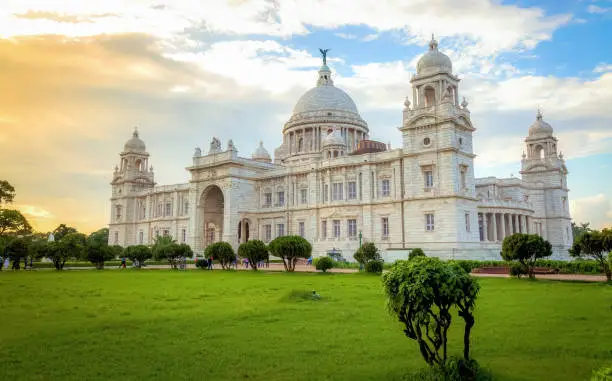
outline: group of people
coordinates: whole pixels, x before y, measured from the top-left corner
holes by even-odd
[[[11,262],[9,257],[4,257],[4,263],[0,262],[0,269],[3,269],[8,270],[12,262],[12,267],[10,267],[14,270],[18,270],[20,268],[20,264],[21,258],[16,259]],[[33,268],[33,258],[29,256],[29,260],[28,258],[23,258],[24,265],[24,269]],[[2,259],[0,256],[0,260]]]

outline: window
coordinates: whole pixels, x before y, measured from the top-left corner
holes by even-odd
[[[348,225],[348,234],[349,238],[356,238],[357,234],[357,221],[354,219],[349,219],[347,223]]]
[[[461,191],[465,190],[467,187],[466,175],[467,169],[463,165],[460,170],[460,173]]]
[[[144,235],[142,231],[139,232],[138,240],[139,244],[143,244],[144,242]]]
[[[272,233],[271,228],[272,230],[272,225],[268,224],[264,225],[264,238],[266,242],[271,241]]]
[[[429,146],[431,143],[431,139],[428,137],[427,137],[423,139],[423,145],[425,146]]]
[[[184,243],[186,242],[186,229],[182,229],[181,234],[181,242]]]
[[[382,196],[384,197],[388,197],[390,194],[390,182],[387,178],[386,180],[382,180],[382,190],[381,188]]]
[[[116,220],[120,220],[122,216],[122,206],[120,205],[116,205]]]
[[[264,196],[264,205],[266,206],[270,206],[272,203],[272,193],[265,193]]]
[[[300,203],[303,204],[307,204],[307,189],[301,189],[300,192]]]
[[[155,233],[156,238],[159,237],[160,233],[159,235],[159,230],[157,229],[156,228]]]
[[[298,225],[298,234],[302,237],[306,236],[305,235],[305,223],[303,222],[299,222]]]
[[[172,204],[170,203],[166,203],[165,206],[165,216],[171,216],[172,214]]]
[[[156,217],[161,217],[163,212],[163,207],[162,203],[158,203],[158,205]]]
[[[341,183],[335,183],[333,184],[332,185],[332,200],[336,201],[337,200],[342,200],[343,198],[343,184]]]
[[[470,215],[469,213],[465,213],[465,224],[466,232],[470,232]]]
[[[321,236],[323,239],[327,238],[327,221],[322,221],[321,230]]]
[[[114,232],[114,243],[116,246],[119,242],[119,236],[118,232]]]
[[[388,217],[384,217],[381,219],[382,231],[382,239],[388,239],[389,235],[389,222]]]
[[[185,201],[183,206],[184,208],[183,214],[186,215],[189,213],[189,202],[187,201]]]
[[[163,230],[163,235],[164,237],[168,237],[169,235],[169,230]]]
[[[324,202],[327,202],[328,201],[329,189],[328,184],[325,184],[324,187]]]
[[[426,231],[433,231],[434,229],[434,214],[432,213],[429,213],[425,214],[425,225]]]
[[[424,171],[425,190],[428,191],[433,187],[433,171],[428,169]]]
[[[285,200],[284,195],[284,191],[279,191],[281,192],[277,192],[278,206],[284,206]]]
[[[145,219],[146,217],[146,207],[144,204],[141,209],[141,219]]]
[[[352,181],[350,182],[348,182],[348,187],[347,191],[348,195],[348,199],[356,199],[356,182]]]
[[[340,236],[340,220],[333,220],[333,233],[335,238],[341,237]]]
[[[281,223],[276,225],[277,229],[277,237],[283,236],[285,235],[284,228],[284,224]]]

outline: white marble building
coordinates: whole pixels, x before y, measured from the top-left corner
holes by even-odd
[[[334,248],[342,250],[344,256],[350,258],[359,245],[359,237],[377,244],[387,259],[404,258],[411,248],[420,247],[429,255],[445,258],[499,259],[502,238],[515,232],[539,233],[553,245],[554,258],[566,258],[572,239],[565,165],[552,129],[539,112],[526,137],[520,178],[474,178],[473,128],[467,101],[459,102],[459,78],[453,74],[451,60],[438,50],[436,41],[432,39],[428,50],[420,60],[412,80],[412,101],[406,98],[401,126],[402,142],[396,150],[368,139],[368,127],[350,96],[334,85],[325,57],[316,85],[299,99],[290,118],[284,125],[282,145],[274,150],[274,161],[261,143],[250,158],[241,157],[230,139],[226,148],[214,137],[206,154],[197,148],[189,168],[191,180],[184,184],[157,186],[146,148],[137,131],[126,143],[112,180],[110,243],[124,246],[151,243],[156,235],[169,234],[179,242],[186,242],[199,254],[211,242],[224,240],[236,247],[242,242],[256,238],[267,242],[280,235],[302,235],[312,243],[315,255],[319,256]]]

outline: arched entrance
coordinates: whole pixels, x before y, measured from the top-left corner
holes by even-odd
[[[215,185],[211,185],[205,189],[201,196],[200,205],[202,205],[203,221],[202,229],[203,228],[204,247],[205,247],[213,243],[221,241],[223,236],[224,204],[224,197],[221,189]]]
[[[247,219],[243,219],[239,222],[238,227],[238,241],[239,243],[243,243],[247,242],[250,238],[250,221]]]

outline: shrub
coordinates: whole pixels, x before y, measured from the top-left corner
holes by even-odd
[[[589,257],[598,262],[602,270],[605,274],[608,282],[612,281],[612,262],[609,261],[610,258],[608,253],[612,252],[612,229],[604,229],[601,231],[596,231],[596,230],[583,233],[580,237],[577,238],[569,252],[571,256],[579,258],[585,256]]]
[[[409,254],[409,260],[411,260],[417,257],[425,257],[425,255],[424,251],[420,248],[414,248],[416,249],[412,249]]]
[[[8,243],[5,249],[6,254],[10,259],[13,264],[13,269],[20,269],[20,262],[22,258],[26,258],[28,254],[29,243],[26,238],[19,237],[12,240]]]
[[[198,257],[197,256],[197,261],[195,262],[196,268],[203,269],[208,269],[208,258]]]
[[[328,272],[326,271],[334,267],[334,261],[330,258],[326,256],[324,257],[318,258],[315,265],[317,270],[320,270],[324,272]]]
[[[534,278],[533,267],[538,259],[552,255],[552,247],[550,243],[537,234],[529,234],[517,233],[506,237],[503,239],[501,257],[507,261],[519,261],[527,271],[530,278]]]
[[[145,261],[152,258],[152,254],[151,250],[148,246],[144,245],[137,245],[133,246],[130,246],[125,249],[124,253],[126,257],[136,264],[136,267],[141,268]]]
[[[594,371],[590,380],[593,381],[612,381],[612,363],[611,365],[605,366],[599,369]]]
[[[243,258],[247,258],[252,269],[257,271],[257,263],[265,260],[269,259],[269,254],[268,249],[264,242],[259,240],[250,240],[240,245],[238,249],[238,255]]]
[[[306,259],[310,257],[312,252],[312,246],[307,240],[300,236],[281,236],[271,241],[268,248],[272,254],[282,259],[286,271],[293,272],[298,258],[302,258]]]
[[[510,266],[510,270],[509,272],[511,276],[515,276],[519,279],[522,275],[526,275],[528,274],[528,270],[526,269],[524,265],[518,262],[512,262]]]
[[[383,269],[383,261],[381,260],[373,260],[366,263],[365,268],[366,272],[370,273],[374,273],[378,274],[382,273]]]
[[[380,254],[376,246],[371,242],[366,242],[355,252],[353,256],[355,260],[359,263],[364,266],[371,261],[380,260],[381,258]]]
[[[463,337],[464,345],[463,358],[467,364],[470,360],[470,339],[471,330],[475,322],[473,311],[478,292],[480,287],[476,279],[472,277],[458,265],[454,263],[445,263],[436,258],[419,257],[409,261],[397,261],[389,271],[383,275],[383,286],[387,296],[387,305],[389,309],[405,327],[404,332],[407,337],[417,341],[421,354],[429,366],[443,366],[447,360],[447,333],[451,324],[451,311],[456,309],[457,313],[464,321],[464,333]]]
[[[232,262],[236,260],[236,255],[232,247],[229,243],[225,242],[217,242],[208,246],[205,250],[205,256],[208,258],[212,257],[215,260],[219,261],[223,269],[229,269]]]

